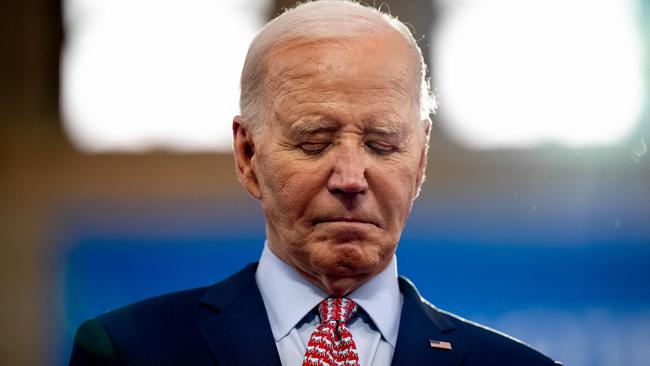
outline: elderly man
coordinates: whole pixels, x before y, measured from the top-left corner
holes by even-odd
[[[267,239],[259,262],[215,285],[154,298],[102,315],[83,324],[77,332],[71,364],[184,365],[482,365],[551,365],[555,362],[516,340],[441,311],[421,298],[411,282],[397,277],[395,250],[404,226],[424,178],[430,123],[428,116],[432,105],[421,53],[405,24],[376,10],[346,1],[318,1],[297,6],[268,24],[253,40],[244,66],[241,83],[241,114],[233,120],[234,149],[238,178],[249,194],[260,201],[265,215]]]

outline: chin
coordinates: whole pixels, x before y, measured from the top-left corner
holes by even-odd
[[[369,247],[364,242],[352,241],[353,242],[335,243],[328,245],[326,252],[321,255],[314,258],[315,267],[320,268],[324,274],[332,276],[349,277],[364,275],[374,273],[376,268],[381,265],[379,257],[374,249]]]

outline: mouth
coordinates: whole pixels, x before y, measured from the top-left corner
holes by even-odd
[[[338,223],[345,224],[367,224],[379,227],[378,224],[371,220],[361,218],[353,217],[329,217],[327,218],[323,218],[315,220],[314,223],[315,225],[332,223],[334,224]]]

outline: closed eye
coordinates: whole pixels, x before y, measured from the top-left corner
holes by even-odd
[[[317,155],[324,151],[328,146],[330,144],[326,142],[306,142],[299,145],[300,149],[306,154],[309,155]]]
[[[395,147],[392,145],[380,142],[374,141],[370,141],[372,142],[367,142],[366,145],[373,153],[380,155],[386,155],[391,153],[395,151]]]

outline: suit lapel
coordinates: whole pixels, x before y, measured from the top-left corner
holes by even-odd
[[[200,302],[212,309],[212,314],[197,322],[197,326],[208,345],[213,355],[220,365],[280,365],[280,361],[264,305],[258,288],[254,279],[256,264],[247,267],[232,277],[208,288]]]
[[[250,366],[257,365],[281,365],[262,298],[254,278],[256,264],[252,264],[230,278],[208,288],[201,300],[202,304],[210,308],[210,314],[196,323],[218,364]],[[392,364],[396,366],[407,366],[417,364],[443,366],[458,366],[467,351],[454,335],[454,327],[438,310],[423,300],[411,282],[402,277],[398,280],[404,299],[397,342]],[[452,350],[430,347],[430,340],[451,343]]]
[[[409,280],[402,277],[399,279],[400,289],[404,298],[396,347],[393,358],[392,365],[399,366],[416,365],[457,366],[462,360],[466,351],[460,343],[454,340],[453,334],[454,328],[450,322],[432,306],[423,299]],[[430,340],[450,343],[452,349],[437,348],[430,345]]]

